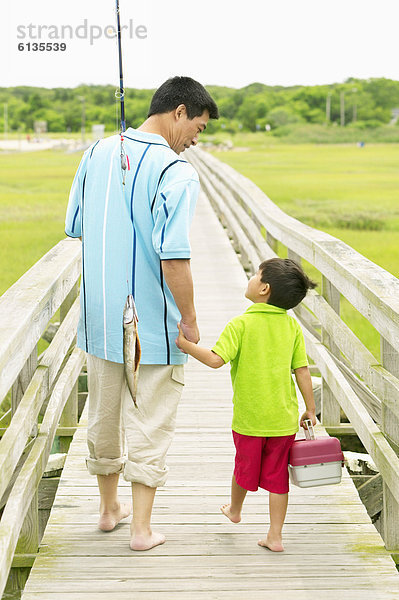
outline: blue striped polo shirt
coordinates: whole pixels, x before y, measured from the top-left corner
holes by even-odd
[[[128,292],[133,294],[138,312],[143,364],[183,364],[188,358],[176,348],[177,324],[181,317],[172,295],[163,277],[160,260],[190,258],[189,228],[192,220],[199,189],[198,175],[191,165],[173,151],[162,136],[128,128],[124,135],[128,167],[125,187],[122,182],[119,134],[97,141],[84,153],[73,182],[67,210],[65,232],[69,237],[82,237],[82,270],[80,304],[81,308],[78,330],[78,346],[88,353],[113,362],[123,363],[123,310]]]

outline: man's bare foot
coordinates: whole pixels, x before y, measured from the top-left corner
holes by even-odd
[[[270,539],[268,535],[265,539],[262,539],[258,541],[258,545],[267,548],[272,551],[275,552],[283,552],[284,550],[284,546],[283,546],[281,538],[271,539]]]
[[[165,542],[165,537],[163,534],[155,532],[151,532],[151,534],[145,535],[134,535],[131,539],[130,544],[130,548],[135,551],[145,551],[150,549]]]
[[[241,520],[241,513],[233,513],[231,510],[231,504],[224,504],[226,505],[222,505],[220,509],[223,514],[227,517],[234,523],[239,523]]]
[[[101,512],[99,521],[98,525],[99,529],[105,532],[112,531],[121,520],[127,517],[131,514],[132,508],[131,504],[121,503],[118,508],[113,511]]]

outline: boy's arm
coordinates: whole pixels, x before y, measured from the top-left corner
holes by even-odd
[[[176,344],[180,350],[190,355],[198,360],[204,364],[215,369],[220,367],[224,365],[225,363],[221,357],[211,350],[206,348],[201,347],[194,343],[186,339],[182,331],[180,324],[178,324],[179,335],[176,340]]]
[[[309,369],[307,366],[305,366],[295,369],[294,368],[295,377],[300,391],[303,397],[306,407],[305,413],[301,416],[300,425],[302,428],[304,425],[304,421],[309,418],[312,422],[312,426],[316,424],[316,413],[314,397],[313,392],[312,382]]]

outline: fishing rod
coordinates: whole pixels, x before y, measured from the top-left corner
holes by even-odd
[[[118,43],[119,71],[119,89],[115,93],[116,98],[120,99],[121,113],[120,127],[121,149],[120,157],[121,159],[121,167],[123,175],[123,186],[125,184],[127,165],[126,153],[124,147],[124,141],[123,134],[126,130],[125,113],[124,101],[125,93],[123,79],[122,56],[121,33],[119,0],[116,0],[117,31]]]
[[[128,387],[135,406],[137,409],[137,403],[136,399],[138,370],[141,356],[141,348],[137,325],[138,321],[138,317],[133,295],[130,293],[129,282],[129,278],[127,273],[127,281],[128,293],[127,298],[123,312],[123,352],[124,370]],[[119,0],[116,0],[117,29],[118,39],[119,71],[119,91],[116,89],[115,96],[120,99],[121,110],[120,131],[121,148],[120,152],[123,186],[125,186],[126,173],[129,165],[124,146],[124,139],[123,134],[126,129],[124,102],[125,91],[123,81],[122,56],[121,36],[120,15]]]

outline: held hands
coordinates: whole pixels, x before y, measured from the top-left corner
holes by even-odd
[[[316,416],[315,411],[306,410],[301,417],[300,422],[300,426],[306,429],[306,427],[304,421],[309,419],[310,420],[311,420],[313,426],[317,425],[316,424]]]
[[[196,344],[199,340],[199,334],[198,327],[195,325],[194,327],[190,327],[186,325],[181,321],[181,322],[177,324],[179,334],[175,341],[178,348],[183,352],[187,353],[190,343],[195,343]],[[194,342],[193,339],[197,340]]]
[[[178,336],[175,341],[177,347],[178,347],[180,351],[184,352],[184,346],[187,341],[182,331],[180,323],[177,324],[178,330]]]
[[[188,323],[182,319],[178,325],[179,333],[178,340],[184,341],[184,339],[195,344],[199,343],[200,337],[199,331],[196,320],[192,322]]]

